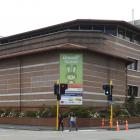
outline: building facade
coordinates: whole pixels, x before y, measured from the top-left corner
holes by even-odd
[[[140,55],[140,29],[124,21],[102,20],[87,20],[76,20],[40,29],[7,37],[0,38],[0,107],[3,108],[10,108],[9,107],[21,109],[30,108],[36,108],[44,106],[56,105],[56,98],[53,92],[53,86],[56,81],[61,79],[60,56],[64,54],[69,56],[70,54],[82,56],[82,82],[83,94],[82,98],[84,106],[106,106],[108,103],[107,99],[102,88],[103,84],[107,84],[111,79],[113,83],[113,102],[118,105],[122,105],[127,97],[133,95],[139,100],[140,94]]]

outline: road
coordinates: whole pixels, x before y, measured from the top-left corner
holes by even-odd
[[[88,130],[70,131],[72,132],[66,131],[62,132],[52,131],[38,131],[24,130],[6,129],[0,129],[0,140],[140,140],[140,129],[132,129],[127,131],[123,130],[117,132],[117,131],[99,130]]]

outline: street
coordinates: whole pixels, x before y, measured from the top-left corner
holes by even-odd
[[[65,132],[51,131],[38,131],[24,130],[6,129],[0,129],[0,140],[130,140],[134,139],[135,140],[139,140],[140,138],[140,129],[132,129],[127,131],[123,130],[116,132],[118,131],[112,131],[97,129],[99,130],[85,130],[73,131],[69,132],[68,130],[63,131]]]

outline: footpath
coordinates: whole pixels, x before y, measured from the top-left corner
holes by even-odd
[[[18,125],[0,124],[0,129],[11,129],[24,130],[39,131],[56,131],[55,127],[41,126],[26,125]],[[112,126],[114,127],[111,129],[108,128],[110,127],[106,126],[104,128],[98,127],[79,127],[78,130],[100,130],[98,129],[102,130],[116,130],[116,126]],[[140,123],[135,123],[137,124],[129,124],[128,129],[136,129],[140,128]],[[119,125],[120,130],[125,130],[125,126],[123,125]],[[65,130],[68,130],[68,127],[66,127]]]

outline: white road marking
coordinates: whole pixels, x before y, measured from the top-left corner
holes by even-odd
[[[77,130],[79,131],[74,130],[70,131],[68,130],[64,130],[64,132],[80,132],[78,131],[82,132],[80,131],[85,132],[94,132],[98,130]]]

